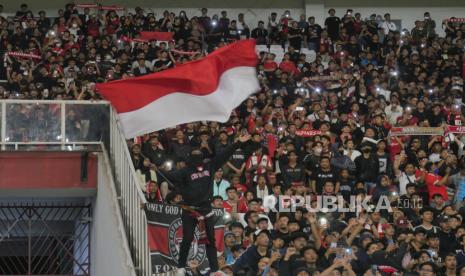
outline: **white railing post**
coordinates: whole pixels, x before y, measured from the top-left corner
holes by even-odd
[[[144,210],[140,208],[141,203],[147,203],[144,195],[139,186],[135,171],[125,139],[120,130],[116,113],[111,108],[110,113],[110,148],[109,150],[113,166],[118,194],[121,212],[134,264],[137,270],[139,276],[151,276],[151,263],[150,254],[148,249],[147,230],[147,222]]]
[[[1,150],[5,150],[6,149],[6,145],[4,144],[6,141],[6,104],[7,103],[3,102],[1,104],[1,121],[0,138],[0,142],[2,142],[1,149]]]

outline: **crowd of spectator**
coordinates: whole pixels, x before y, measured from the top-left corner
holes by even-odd
[[[0,78],[8,80],[0,85],[0,99],[67,99],[88,100],[99,99],[94,83],[134,77],[160,71],[200,58],[217,48],[240,39],[253,38],[261,45],[282,45],[285,52],[282,60],[276,60],[276,54],[264,52],[259,53],[257,72],[262,89],[236,109],[227,123],[205,122],[190,123],[143,136],[128,142],[133,163],[148,201],[163,201],[175,204],[182,201],[181,195],[156,171],[183,168],[193,148],[200,148],[209,159],[235,141],[240,134],[252,134],[252,142],[244,149],[238,149],[226,165],[215,173],[213,207],[225,208],[231,218],[224,238],[225,250],[219,258],[220,270],[229,275],[444,275],[465,275],[465,226],[464,222],[465,164],[463,154],[465,139],[464,134],[390,135],[392,128],[432,129],[463,126],[463,79],[465,72],[465,21],[452,19],[437,23],[427,11],[412,30],[401,29],[385,14],[383,19],[374,14],[363,20],[361,14],[348,9],[341,18],[333,8],[329,10],[324,26],[317,25],[313,16],[293,18],[289,11],[270,14],[268,20],[256,22],[256,26],[247,26],[243,14],[229,20],[227,10],[212,16],[205,7],[201,16],[189,18],[186,12],[174,13],[167,11],[160,17],[136,7],[135,13],[96,10],[68,5],[52,17],[41,11],[36,15],[24,4],[13,18],[0,17],[0,53],[5,57],[0,69]],[[391,211],[363,210],[359,212],[310,212],[303,207],[291,212],[276,212],[263,208],[264,199],[280,195],[341,196],[347,203],[352,196],[368,198],[373,206],[384,196],[389,198]],[[174,40],[167,42],[137,40],[140,31],[174,32]],[[303,47],[316,52],[316,60],[310,60],[302,51]],[[191,274],[199,274],[195,263],[191,263]],[[437,29],[443,27],[445,37],[437,36]],[[10,52],[18,52],[32,56],[21,57]]]

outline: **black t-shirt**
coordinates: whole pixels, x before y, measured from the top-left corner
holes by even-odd
[[[351,181],[340,181],[340,184],[339,189],[340,193],[347,202],[349,202],[350,198],[350,197],[352,194],[353,185]]]
[[[294,36],[289,38],[289,42],[292,47],[298,50],[301,48],[302,36],[301,37],[302,32],[300,28],[289,28],[289,35]]]
[[[228,28],[227,32],[226,33],[226,38],[230,40],[236,40],[240,39],[240,35],[238,30],[235,28]]]
[[[338,36],[339,28],[341,22],[340,18],[339,18],[335,16],[331,16],[325,19],[325,26],[327,26],[327,29],[329,36],[333,38]]]
[[[158,148],[154,149],[149,145],[147,145],[143,148],[143,152],[146,157],[150,159],[150,162],[158,166],[161,166],[164,161],[166,157],[165,151]]]
[[[239,148],[235,150],[231,157],[229,161],[233,166],[239,169],[243,164],[245,161],[245,155],[244,151],[240,148]]]
[[[325,182],[330,181],[335,185],[335,184],[337,180],[337,174],[335,170],[331,169],[329,171],[325,171],[321,169],[318,169],[317,171],[312,174],[311,179],[316,182],[316,192],[321,195]]]
[[[321,26],[317,24],[312,24],[314,25],[308,25],[308,26],[306,30],[307,41],[313,43],[318,43],[319,38],[320,40],[320,35],[322,31],[322,30]]]
[[[305,175],[306,173],[304,167],[300,165],[296,164],[293,168],[289,165],[285,165],[282,170],[283,179],[285,184],[289,186],[293,184],[291,183],[298,182],[305,182]]]

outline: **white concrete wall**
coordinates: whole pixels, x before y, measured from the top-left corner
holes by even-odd
[[[91,231],[91,275],[132,276],[136,276],[130,255],[126,238],[125,238],[121,216],[117,202],[116,194],[108,165],[104,162],[103,154],[99,154],[98,179],[98,193],[93,205],[93,221]]]

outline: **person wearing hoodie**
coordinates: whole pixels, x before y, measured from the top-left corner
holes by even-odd
[[[357,176],[359,181],[364,181],[366,187],[369,192],[376,184],[379,170],[379,162],[378,160],[372,151],[372,147],[366,145],[362,146],[362,155],[356,158],[355,161]]]

